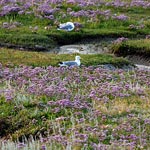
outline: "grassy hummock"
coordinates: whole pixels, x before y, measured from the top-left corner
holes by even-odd
[[[121,56],[134,55],[144,56],[146,59],[146,57],[149,58],[150,56],[150,39],[137,39],[133,40],[128,40],[118,43],[114,43],[112,46],[112,52],[116,54],[117,55]]]
[[[117,67],[121,67],[125,65],[129,65],[130,64],[127,60],[122,58],[118,58],[110,54],[93,54],[89,55],[73,54],[53,54],[42,52],[37,52],[21,51],[9,49],[0,48],[0,59],[2,64],[6,66],[6,65],[11,66],[11,65],[16,66],[22,65],[21,64],[35,67],[38,66],[57,66],[58,68],[58,63],[61,61],[74,60],[76,55],[80,55],[82,59],[81,61],[83,66],[95,66],[105,64],[111,64]]]

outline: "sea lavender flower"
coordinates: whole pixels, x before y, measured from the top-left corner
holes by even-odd
[[[142,29],[146,26],[143,24],[140,25],[136,28],[141,29]]]
[[[26,147],[26,144],[24,143],[18,143],[17,145],[18,149]]]
[[[108,148],[108,146],[104,144],[100,143],[96,144],[97,143],[92,143],[91,146],[92,146],[94,150],[107,150]]]
[[[148,118],[147,117],[144,121],[144,124],[148,124],[149,126],[150,122],[150,119]]]
[[[130,134],[127,138],[133,141],[135,141],[139,139],[138,136],[137,136],[134,134]]]
[[[25,14],[25,11],[23,10],[19,10],[21,11],[18,11],[19,16],[20,15]]]
[[[75,4],[77,2],[74,0],[67,0],[67,4]]]
[[[54,20],[54,15],[48,15],[50,16],[45,16],[45,18],[52,20]]]
[[[33,5],[29,2],[23,4],[23,9],[26,10],[28,9]]]
[[[114,44],[123,42],[128,40],[128,38],[122,37],[119,38],[113,42]]]
[[[7,88],[4,92],[4,95],[6,99],[6,101],[10,101],[13,100],[14,96],[14,90],[8,89]]]
[[[71,101],[67,99],[64,99],[56,101],[56,104],[63,107],[71,107],[72,105]]]
[[[78,22],[74,22],[75,27],[80,28],[84,27],[83,26],[82,24]]]
[[[69,7],[68,9],[67,7],[67,12],[73,11],[71,10],[73,9]]]
[[[63,145],[66,145],[67,143],[67,138],[65,136],[57,135],[53,135],[55,136],[51,136],[50,138],[55,141]]]
[[[146,35],[145,39],[146,37],[146,39],[150,39],[150,35]]]
[[[129,29],[136,29],[136,26],[132,24],[130,26],[129,24]]]
[[[54,120],[60,122],[58,121],[63,121],[67,118],[63,116],[57,118]]]
[[[147,5],[147,2],[145,2],[142,0],[133,1],[135,0],[131,1],[130,5],[131,7],[135,6],[138,7],[142,6],[143,7]]]
[[[47,146],[46,145],[42,145],[41,148],[41,150],[46,150],[47,148]]]
[[[129,18],[125,15],[123,13],[122,15],[114,16],[112,17],[118,20],[125,21]]]

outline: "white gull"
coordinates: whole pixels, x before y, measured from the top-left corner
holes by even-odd
[[[57,30],[61,30],[70,31],[74,30],[75,27],[74,24],[75,23],[69,22],[61,24],[60,24],[57,29]]]
[[[69,61],[59,62],[59,66],[80,66],[81,62],[80,61],[81,57],[80,56],[76,56],[75,59],[75,61]]]

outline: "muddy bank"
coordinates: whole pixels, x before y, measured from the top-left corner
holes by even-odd
[[[140,65],[150,66],[150,58],[142,56],[136,55],[129,55],[125,57],[126,59],[135,64]]]
[[[110,53],[110,46],[115,39],[116,41],[116,38],[97,38],[95,39],[89,39],[85,40],[85,39],[79,41],[72,44],[62,45],[58,46],[53,49],[50,50],[49,53],[53,53],[54,52],[58,54],[71,54],[75,53],[84,54],[103,54]]]
[[[59,54],[71,54],[75,53],[84,54],[110,54],[111,52],[111,44],[117,39],[115,38],[102,38],[104,39],[87,40],[83,40],[74,44],[69,45],[65,45],[58,47],[54,50],[52,50]],[[150,59],[147,57],[136,55],[128,55],[124,57],[124,58],[128,60],[133,64],[141,65],[150,66]],[[120,57],[122,57],[121,55]]]

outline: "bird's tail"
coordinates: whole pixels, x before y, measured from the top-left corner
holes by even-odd
[[[63,62],[59,62],[58,65],[61,66],[63,65]]]

